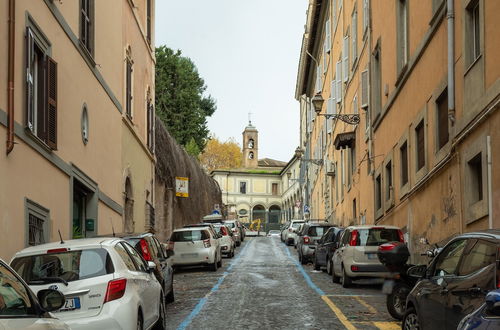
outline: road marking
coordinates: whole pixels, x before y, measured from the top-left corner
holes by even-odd
[[[224,272],[217,282],[207,294],[202,298],[198,302],[195,307],[192,311],[183,321],[177,328],[177,330],[184,330],[201,311],[207,301],[209,296],[213,293],[217,291],[222,283],[234,266],[238,263],[241,256],[245,253],[247,249],[250,245],[250,243],[243,248],[236,258],[232,260],[229,267],[228,267],[226,272]]]
[[[376,309],[358,296],[353,297],[361,304],[368,309],[368,311],[372,314],[377,314],[377,313]]]
[[[347,318],[342,312],[327,296],[323,295],[321,298],[330,308],[345,327],[349,330],[356,330],[356,328]]]
[[[332,297],[381,297],[386,295],[384,294],[329,294],[325,296]]]
[[[377,327],[382,330],[397,330],[401,329],[401,325],[397,322],[373,322],[373,324]]]
[[[315,285],[310,277],[299,262],[292,256],[288,248],[285,247],[285,250],[288,256],[294,263],[298,268],[301,273],[305,279],[308,285],[314,290],[321,296],[325,296],[325,292]]]

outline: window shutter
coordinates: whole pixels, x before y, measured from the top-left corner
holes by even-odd
[[[353,63],[355,63],[355,59],[356,61],[358,55],[357,54],[357,10],[355,10],[353,14],[352,21],[352,53]]]
[[[345,36],[343,42],[343,67],[342,71],[343,75],[343,81],[346,82],[349,80],[349,36]]]
[[[368,20],[369,22],[368,15],[369,11],[368,10],[368,0],[363,0],[363,32],[365,31],[368,26]]]
[[[327,110],[327,114],[333,114],[333,109],[334,101],[332,97],[330,96],[329,100],[328,98]],[[327,120],[326,118],[327,133],[331,133],[332,129],[332,119],[328,118]]]
[[[330,52],[331,48],[331,31],[330,20],[328,19],[325,27],[326,31],[325,36],[326,52]]]
[[[337,81],[336,79],[337,86],[336,97],[337,103],[340,103],[342,100],[342,63],[343,62],[339,61],[336,66],[337,72],[336,77],[337,75]]]
[[[355,95],[353,99],[353,112],[354,114],[358,114],[359,113],[358,106],[358,102],[357,95]]]
[[[328,64],[328,54],[326,40],[325,41],[323,45],[323,73],[325,73],[327,72]]]
[[[34,101],[34,84],[33,69],[34,47],[34,37],[31,30],[28,26],[26,29],[26,94],[26,124],[29,130],[33,132],[35,128],[34,125],[34,119],[35,115],[34,110],[35,106]]]
[[[316,93],[321,92],[322,88],[321,83],[321,66],[319,65],[317,66],[316,75]]]
[[[47,144],[51,149],[56,150],[57,148],[57,63],[51,58],[47,55],[47,109],[46,107],[47,115],[47,130],[46,128],[47,136]]]
[[[337,104],[336,97],[336,76],[335,79],[331,81],[331,90],[332,106],[332,110],[331,108],[332,114],[336,114],[336,108]]]
[[[368,74],[368,70],[365,70],[361,72],[361,106],[363,109],[367,109],[369,105],[369,90],[368,92],[369,85]]]

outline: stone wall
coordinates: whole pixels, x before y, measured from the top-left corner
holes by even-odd
[[[157,159],[155,181],[155,231],[160,240],[164,242],[168,239],[172,231],[187,224],[201,222],[202,217],[212,212],[215,204],[222,205],[221,192],[218,183],[205,173],[196,159],[186,153],[183,147],[181,147],[169,133],[159,118],[156,118],[155,135],[155,150]],[[175,196],[175,177],[189,177],[189,198]]]

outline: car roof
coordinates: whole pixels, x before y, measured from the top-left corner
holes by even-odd
[[[332,227],[336,227],[335,225],[328,223],[306,223],[306,225],[311,226],[319,226]]]
[[[39,254],[41,252],[46,253],[46,250],[62,248],[74,249],[91,248],[99,248],[103,246],[112,246],[118,242],[123,240],[122,238],[114,237],[97,237],[93,238],[85,238],[62,241],[65,243],[61,243],[60,241],[43,244],[29,247],[22,250],[16,253],[15,256],[16,257]]]
[[[367,229],[375,228],[394,229],[400,229],[400,227],[389,225],[358,225],[354,226],[350,226],[344,229]]]
[[[461,238],[468,237],[472,238],[473,237],[477,237],[477,238],[481,237],[485,238],[486,237],[492,238],[500,240],[500,230],[498,229],[489,229],[487,230],[483,230],[461,234],[454,237],[454,239],[459,237]]]
[[[201,226],[197,226],[195,227],[187,227],[175,229],[173,232],[179,232],[188,231],[192,231],[193,229],[198,230],[204,230],[210,228],[209,226],[204,226],[206,227]]]

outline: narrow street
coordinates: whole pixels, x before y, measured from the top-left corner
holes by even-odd
[[[386,311],[385,296],[380,292],[381,285],[368,280],[347,289],[332,283],[331,277],[322,271],[314,271],[310,265],[302,267],[297,260],[296,252],[293,247],[287,247],[276,238],[256,237],[245,240],[233,259],[224,259],[222,268],[215,273],[202,268],[194,268],[178,270],[175,275],[176,301],[167,307],[168,321],[168,329],[222,329],[226,327],[248,329],[400,329],[399,324],[395,322]]]

